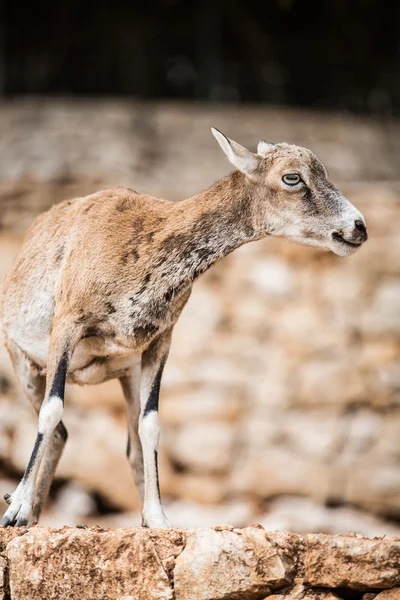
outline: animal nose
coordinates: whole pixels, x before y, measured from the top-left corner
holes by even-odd
[[[354,232],[353,237],[359,241],[362,242],[366,241],[368,238],[368,236],[365,224],[360,220],[356,220],[355,223],[355,228]]]

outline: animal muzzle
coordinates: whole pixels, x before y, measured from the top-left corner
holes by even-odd
[[[365,223],[360,219],[355,219],[353,229],[348,233],[341,230],[335,231],[332,234],[332,238],[336,241],[345,245],[357,247],[364,243],[368,239],[368,235]]]

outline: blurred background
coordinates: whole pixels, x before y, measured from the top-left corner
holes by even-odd
[[[371,0],[343,0],[197,1],[170,0],[128,4],[71,0],[36,4],[3,0],[0,4],[0,277],[8,270],[34,217],[57,201],[119,184],[176,201],[200,191],[228,172],[230,167],[209,131],[212,124],[254,151],[259,139],[292,142],[310,147],[328,166],[331,179],[366,216],[370,238],[365,248],[347,260],[280,240],[265,240],[239,249],[199,279],[175,331],[161,393],[162,432],[160,458],[161,487],[167,514],[175,525],[190,527],[229,523],[239,527],[260,521],[266,528],[308,532],[359,532],[367,535],[400,534],[400,184],[398,172],[400,153],[400,46],[398,32],[400,4]],[[140,525],[139,504],[127,460],[125,410],[117,381],[95,387],[68,387],[65,420],[70,436],[41,524]],[[27,464],[36,434],[37,418],[19,388],[0,339],[0,496],[14,490]]]

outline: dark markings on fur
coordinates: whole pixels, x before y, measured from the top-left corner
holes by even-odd
[[[83,212],[87,214],[94,206],[95,204],[93,203],[89,203],[91,204],[88,204],[85,208]]]
[[[62,421],[60,421],[60,422],[57,426],[53,435],[57,435],[65,442],[66,442],[68,438],[68,434],[67,430]]]
[[[156,334],[159,328],[158,326],[151,323],[147,323],[146,325],[135,327],[133,330],[133,335],[137,341],[146,341],[152,337]],[[131,316],[134,318],[137,316],[133,313]]]
[[[130,436],[128,432],[127,443],[126,454],[129,460],[131,449],[131,447]]]
[[[208,248],[204,247],[205,248],[200,248],[196,250],[197,257],[198,259],[203,260],[209,258],[210,254],[210,250]]]
[[[44,434],[39,432],[36,439],[33,451],[32,452],[27,468],[23,477],[23,481],[26,481],[31,473],[35,463],[38,452],[43,440]]]
[[[64,255],[65,247],[63,244],[58,250],[55,256],[55,262],[57,265],[61,262]]]
[[[146,417],[150,412],[158,411],[159,395],[160,388],[162,375],[164,366],[164,361],[162,361],[156,374],[154,378],[153,384],[144,410],[143,417]]]
[[[127,265],[130,254],[129,252],[126,252],[122,255],[121,260],[123,265]]]
[[[305,203],[305,212],[309,215],[315,215],[319,214],[320,210],[319,211],[318,203],[314,195],[310,189],[310,188],[306,187],[304,192],[303,193],[303,199]]]
[[[168,303],[171,301],[174,296],[175,292],[175,288],[174,287],[170,287],[164,295],[164,300]]]
[[[162,257],[160,277],[170,278],[171,262],[178,259],[181,266],[182,280],[192,281],[207,270],[213,263],[235,249],[241,243],[242,239],[249,238],[255,234],[252,222],[252,216],[250,210],[251,203],[242,201],[235,205],[233,212],[220,209],[216,209],[202,213],[187,232],[175,233],[166,237],[161,244]],[[230,230],[234,231],[237,221],[242,223],[242,232],[236,235],[233,233],[231,239],[227,239],[226,232]]]
[[[336,215],[340,215],[341,205],[340,199],[342,195],[336,187],[329,183],[325,187],[329,190],[328,194],[324,189],[324,208],[330,210],[331,214]]]
[[[88,327],[85,331],[84,336],[83,334],[82,339],[85,339],[91,337],[115,337],[115,334],[102,331],[100,328],[96,327]]]
[[[149,242],[149,243],[153,241],[155,233],[154,231],[151,231],[146,234],[146,241]]]
[[[133,249],[132,252],[132,256],[136,262],[138,260],[140,256],[137,250],[135,249]]]
[[[101,335],[101,331],[98,328],[94,327],[89,327],[85,332],[84,336],[83,334],[83,339],[91,337],[97,337]]]
[[[153,266],[153,270],[155,271],[161,266],[165,263],[165,258],[162,254],[158,259],[154,260]]]
[[[314,158],[312,158],[311,163],[310,161],[309,168],[310,172],[312,175],[313,180],[321,179],[324,180],[326,179],[326,175],[325,170],[323,166],[319,161]]]
[[[188,235],[184,233],[173,233],[168,236],[164,239],[160,245],[161,248],[165,254],[167,256],[176,250],[180,250],[187,240],[188,239]]]
[[[124,197],[117,203],[116,208],[118,212],[124,212],[129,209],[132,205],[131,200],[129,197]]]
[[[144,222],[143,218],[137,217],[135,221],[132,224],[133,235],[132,238],[132,246],[136,246],[137,245],[137,241],[138,239],[139,241],[142,236],[144,227]]]
[[[208,266],[207,264],[202,264],[204,265],[200,265],[194,269],[193,276],[193,280],[197,279],[197,278],[207,270]]]
[[[75,320],[75,324],[82,324],[89,320],[89,315],[88,315],[81,310],[79,315],[77,319]]]
[[[111,339],[116,337],[116,336],[115,332],[111,331],[104,331],[99,328],[94,327],[90,327],[88,328],[87,328],[84,334],[81,339],[86,339],[92,337],[98,337]]]
[[[51,387],[49,394],[49,397],[56,396],[64,402],[64,395],[65,383],[68,365],[68,356],[67,352],[64,352],[57,366],[57,368]]]
[[[149,271],[142,280],[140,288],[136,291],[134,295],[130,297],[131,303],[135,304],[140,296],[144,293],[151,278],[151,274]]]
[[[158,497],[159,499],[161,498],[159,482],[159,478],[158,461],[158,453],[156,449],[154,452],[155,467],[156,473],[156,480]]]
[[[116,309],[111,302],[106,302],[106,306],[107,312],[109,315],[117,312]]]
[[[304,230],[303,229],[302,234],[304,237],[305,238],[311,238],[314,240],[323,240],[325,239],[324,236],[316,233],[311,230]]]

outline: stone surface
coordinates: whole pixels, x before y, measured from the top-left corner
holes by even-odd
[[[330,591],[314,590],[307,587],[302,584],[298,584],[292,588],[285,591],[281,593],[268,596],[268,600],[341,600],[341,598],[336,594]]]
[[[400,587],[398,587],[390,590],[386,590],[382,592],[375,596],[374,600],[400,600]]]
[[[352,598],[359,600],[398,600],[400,587],[392,587],[399,576],[398,557],[400,538],[370,539],[351,536],[309,536],[305,538],[291,533],[267,532],[258,524],[240,530],[224,524],[211,529],[171,530],[141,529],[62,528],[58,529],[41,527],[0,530],[0,600],[150,600],[305,600],[342,600]]]
[[[169,564],[181,550],[183,542],[183,534],[179,532],[165,532],[161,537],[140,529],[103,531],[72,529],[53,530],[37,527],[10,542],[7,547],[7,556],[9,563],[9,580],[11,600],[17,600],[39,598],[43,600],[86,600],[97,598],[106,600],[117,600],[132,598],[140,600],[173,600],[173,594],[169,573]]]
[[[269,539],[263,528],[253,527],[240,530],[226,527],[221,527],[214,530],[188,532],[186,547],[177,559],[174,573],[176,600],[239,600],[243,598],[254,599],[261,598],[271,590],[285,586],[292,581],[294,570],[294,544],[289,555],[285,554],[279,544]],[[296,543],[296,536],[292,536]]]
[[[7,563],[6,559],[0,556],[0,600],[7,600],[8,589],[8,585],[7,576],[8,576],[7,569]]]
[[[336,588],[340,587],[361,590],[390,588],[400,584],[400,538],[394,539],[385,538],[373,540],[360,537],[328,536],[321,534],[311,534],[306,537],[306,549],[304,561],[305,567],[305,579],[310,585]]]

